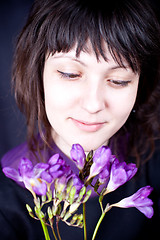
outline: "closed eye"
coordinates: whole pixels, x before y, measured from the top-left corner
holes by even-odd
[[[132,81],[130,80],[125,81],[123,80],[111,80],[111,79],[107,81],[116,86],[124,87],[129,85],[128,84]]]
[[[81,76],[80,74],[70,73],[68,73],[57,70],[57,71],[60,75],[62,78],[73,79],[74,79]]]

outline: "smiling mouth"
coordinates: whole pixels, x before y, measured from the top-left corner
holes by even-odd
[[[104,125],[105,124],[107,123],[105,122],[97,122],[93,123],[87,122],[82,121],[71,118],[75,126],[79,128],[80,130],[88,132],[95,132],[101,129]]]

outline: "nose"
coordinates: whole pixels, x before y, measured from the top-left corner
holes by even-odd
[[[99,112],[103,110],[105,110],[104,109],[106,105],[105,99],[104,88],[100,82],[98,81],[90,81],[85,84],[85,93],[82,98],[82,108],[86,111],[91,114],[94,114]]]

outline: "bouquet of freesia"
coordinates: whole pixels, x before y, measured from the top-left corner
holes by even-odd
[[[79,177],[74,173],[61,157],[59,154],[55,154],[49,159],[47,163],[37,163],[34,167],[30,160],[25,158],[21,159],[18,170],[8,167],[2,169],[6,176],[16,181],[24,182],[25,187],[32,193],[35,206],[33,210],[28,204],[26,206],[31,217],[40,220],[46,240],[50,239],[47,226],[51,226],[55,240],[61,239],[58,224],[60,220],[71,226],[79,227],[84,229],[84,239],[87,239],[85,204],[91,196],[93,190],[99,197],[99,202],[101,210],[101,215],[93,233],[92,240],[94,240],[97,234],[100,225],[106,213],[113,207],[127,208],[131,207],[135,207],[150,219],[153,215],[152,200],[147,197],[153,189],[149,186],[143,187],[131,196],[123,199],[117,203],[104,205],[103,202],[105,195],[113,191],[131,179],[137,173],[137,168],[135,164],[131,163],[120,162],[111,152],[110,148],[103,146],[97,149],[93,155],[93,150],[86,156],[82,147],[78,144],[73,144],[71,151],[71,158],[75,163],[79,171]],[[83,213],[79,214],[76,212],[81,204],[83,204]],[[56,227],[57,231],[55,231],[53,222],[56,221]]]

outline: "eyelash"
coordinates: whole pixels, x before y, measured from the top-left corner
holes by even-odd
[[[128,84],[132,81],[130,80],[126,81],[120,80],[114,80],[110,79],[107,81],[114,85],[118,87],[118,86],[120,87],[124,87],[128,86]],[[81,77],[81,75],[79,74],[70,73],[62,72],[58,70],[57,71],[60,75],[62,78],[72,79],[73,80],[79,77]]]
[[[68,73],[62,72],[58,70],[57,71],[60,75],[62,78],[73,79],[74,80],[76,78],[82,76],[80,74]]]
[[[130,80],[126,81],[120,80],[107,80],[112,84],[113,83],[115,85],[122,87],[128,86],[128,84],[132,81]]]

